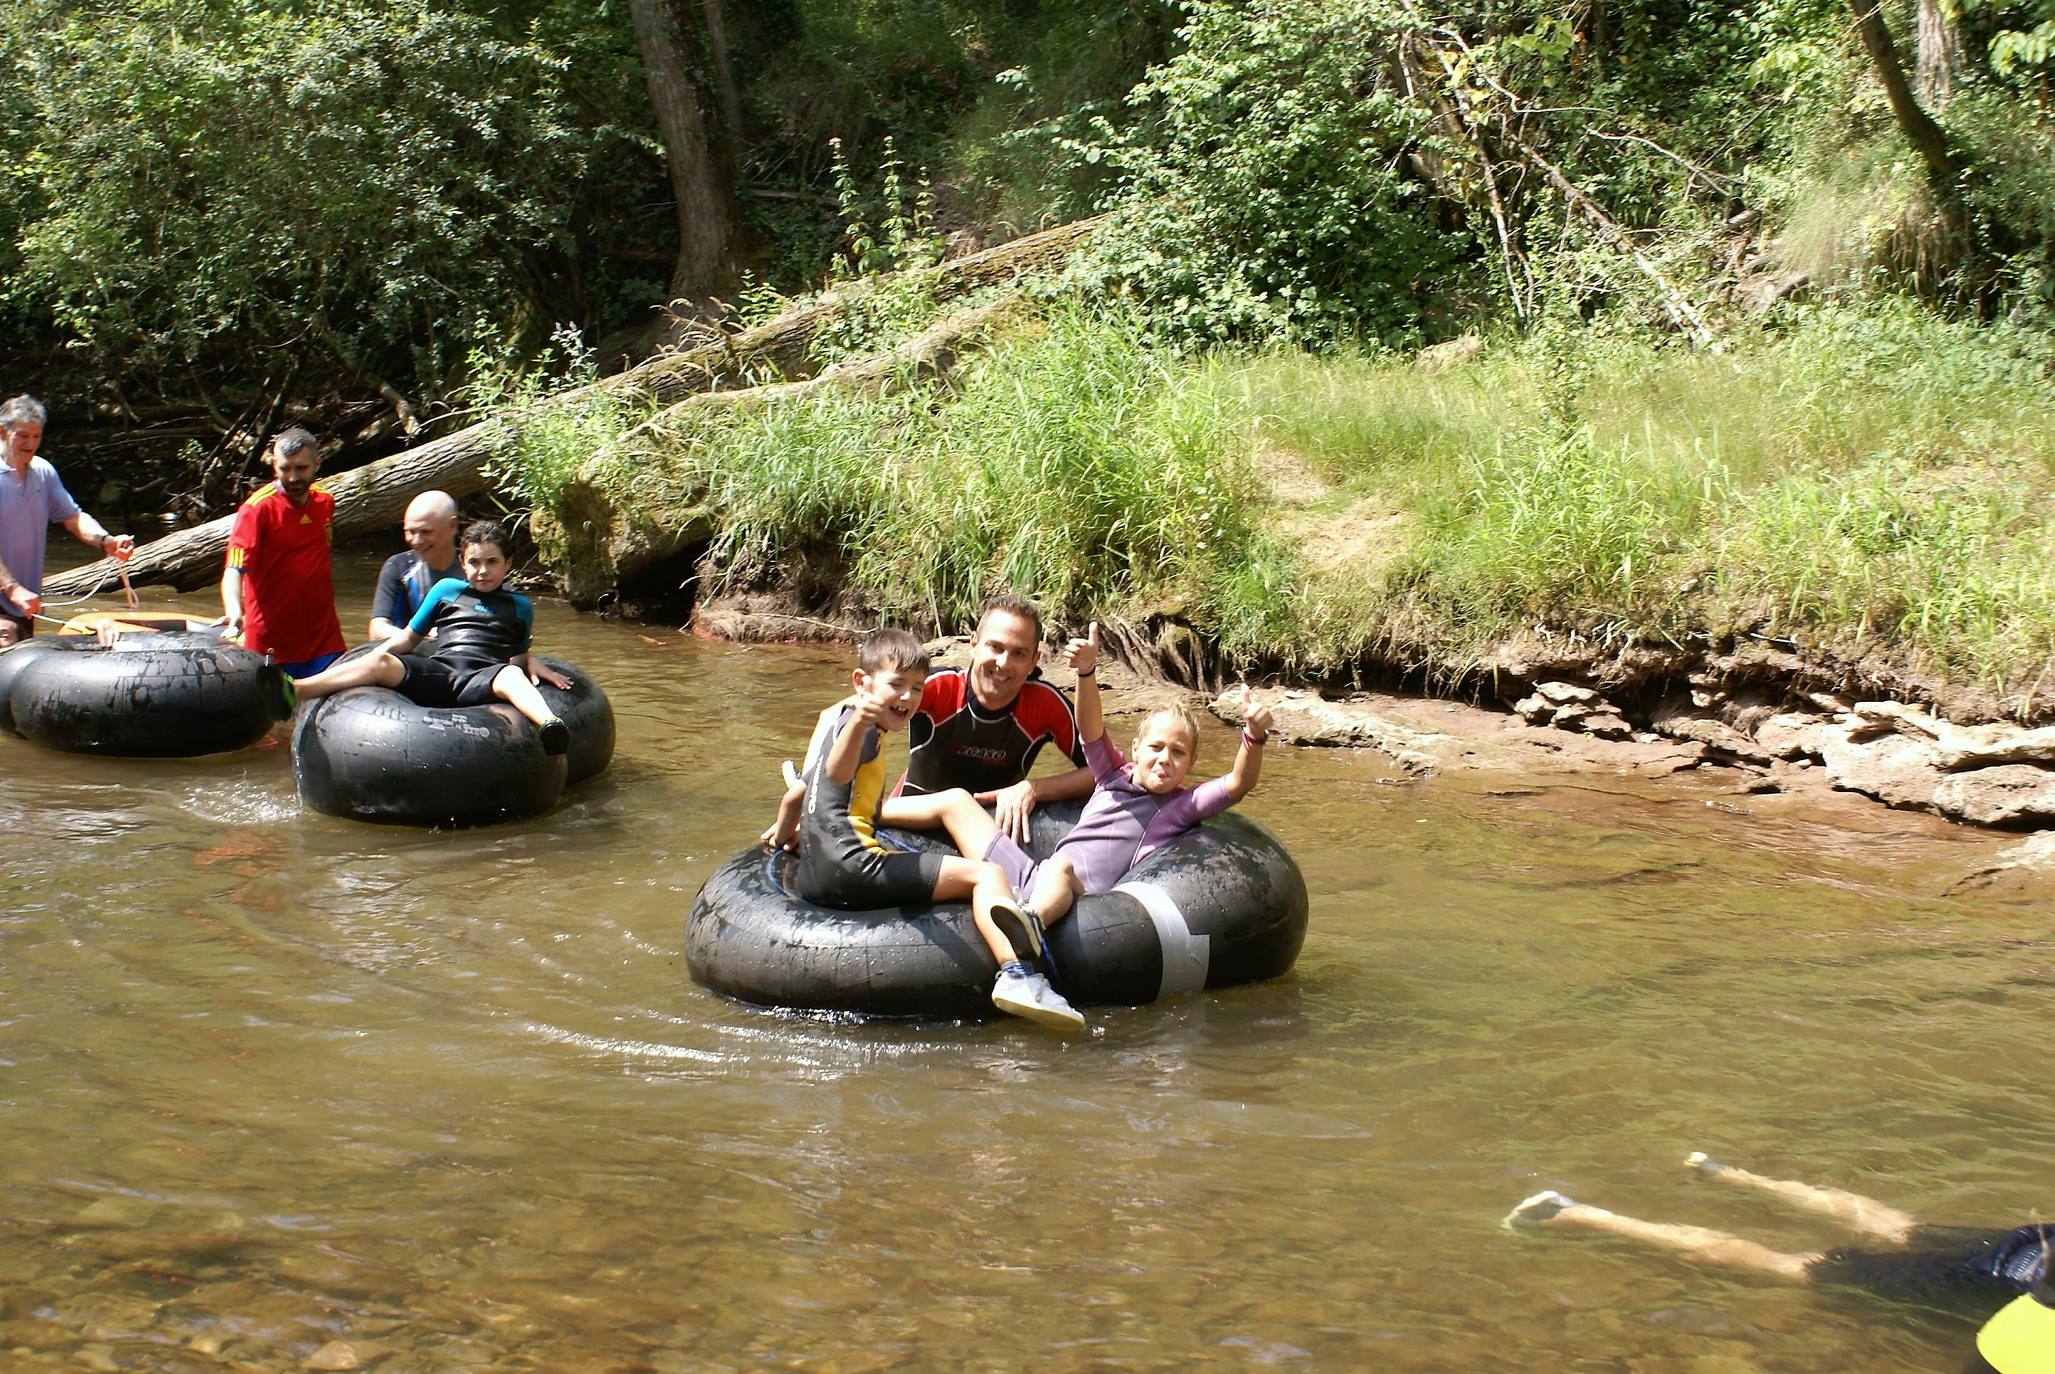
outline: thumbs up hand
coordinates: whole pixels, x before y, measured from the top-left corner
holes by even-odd
[[[1259,742],[1267,740],[1273,720],[1270,708],[1255,697],[1253,689],[1244,683],[1242,687],[1241,706],[1244,732]]]
[[[1064,654],[1066,664],[1081,676],[1090,675],[1095,669],[1099,654],[1099,626],[1097,620],[1090,623],[1087,637],[1082,639],[1074,638],[1068,641]]]

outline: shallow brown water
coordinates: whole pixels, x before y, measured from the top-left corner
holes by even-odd
[[[831,652],[705,645],[661,629],[605,623],[544,603],[537,642],[593,671],[616,703],[623,743],[614,769],[540,821],[454,835],[372,827],[298,812],[283,745],[183,764],[80,760],[0,739],[0,1369],[285,1370],[349,1356],[376,1370],[1148,1370],[1907,1371],[1957,1368],[1971,1319],[1718,1274],[1612,1240],[1505,1234],[1499,1216],[1544,1185],[1638,1214],[1730,1228],[1795,1250],[1840,1242],[1832,1226],[1684,1176],[1688,1149],[1880,1195],[1933,1221],[2016,1225],[2055,1201],[2055,1136],[2036,1039],[2055,1022],[2055,948],[2045,910],[1933,893],[1999,840],[1875,810],[1739,814],[1706,782],[1574,784],[1469,774],[1392,787],[1377,756],[1280,750],[1249,810],[1293,845],[1313,890],[1313,926],[1296,973],[1274,984],[1095,1014],[1089,1040],[1066,1043],[1022,1024],[854,1024],[751,1011],[693,988],[678,955],[682,920],[700,881],[769,819],[777,772],[846,670]],[[359,619],[374,564],[353,561],[344,609]]]

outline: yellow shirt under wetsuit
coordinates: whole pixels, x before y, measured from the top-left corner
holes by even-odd
[[[856,704],[846,700],[823,714],[809,745],[804,771],[805,797],[799,825],[799,862],[792,882],[797,895],[811,902],[848,909],[869,909],[925,903],[931,899],[945,856],[934,852],[912,852],[892,846],[877,836],[874,819],[883,799],[886,782],[881,731],[867,726],[855,774],[848,784],[836,784],[827,776],[826,759],[854,713]]]

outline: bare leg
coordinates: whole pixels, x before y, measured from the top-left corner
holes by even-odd
[[[1805,1280],[1807,1266],[1820,1257],[1817,1252],[1801,1254],[1778,1252],[1758,1243],[1723,1232],[1690,1225],[1649,1222],[1571,1200],[1548,1191],[1524,1200],[1506,1220],[1510,1224],[1570,1227],[1613,1234],[1669,1249],[1699,1261],[1770,1274],[1798,1281]]]
[[[998,830],[991,816],[965,789],[950,789],[942,792],[889,799],[880,808],[877,819],[879,824],[919,830],[944,828],[961,855],[972,860],[982,860]]]
[[[1857,1232],[1898,1243],[1907,1241],[1917,1223],[1910,1215],[1856,1193],[1792,1181],[1772,1179],[1711,1160],[1699,1151],[1686,1158],[1686,1164],[1716,1181],[1770,1193],[1807,1210],[1830,1216]]]
[[[935,900],[942,901],[970,899],[974,927],[999,965],[1015,961],[1019,956],[991,918],[994,903],[1013,903],[1011,890],[1003,871],[993,864],[959,857],[945,859],[934,889]]]
[[[1067,858],[1057,856],[1039,865],[1035,872],[1033,892],[1029,900],[1030,907],[1044,926],[1052,926],[1068,914],[1079,891],[1079,884],[1075,870]]]
[[[532,722],[539,726],[554,720],[556,715],[522,668],[510,663],[492,678],[492,689],[495,695],[506,701]]]
[[[396,656],[380,651],[364,657],[335,665],[319,673],[300,679],[294,686],[297,697],[303,700],[319,698],[354,687],[368,685],[397,686],[405,676],[405,669]]]
[[[1001,968],[991,991],[992,1004],[1001,1010],[1068,1033],[1082,1032],[1085,1019],[1056,991],[1045,974],[1027,969],[994,917],[996,913],[1006,920],[1008,929],[1019,929],[1025,937],[1039,940],[1039,928],[1022,914],[1003,870],[991,863],[948,857],[934,887],[934,895],[939,901],[969,895],[974,924]],[[1020,952],[1033,959],[1041,956],[1038,948]]]

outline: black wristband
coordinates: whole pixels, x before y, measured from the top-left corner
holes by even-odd
[[[1079,678],[1094,676],[1097,669],[1093,668],[1092,669],[1078,670],[1076,674]]]

